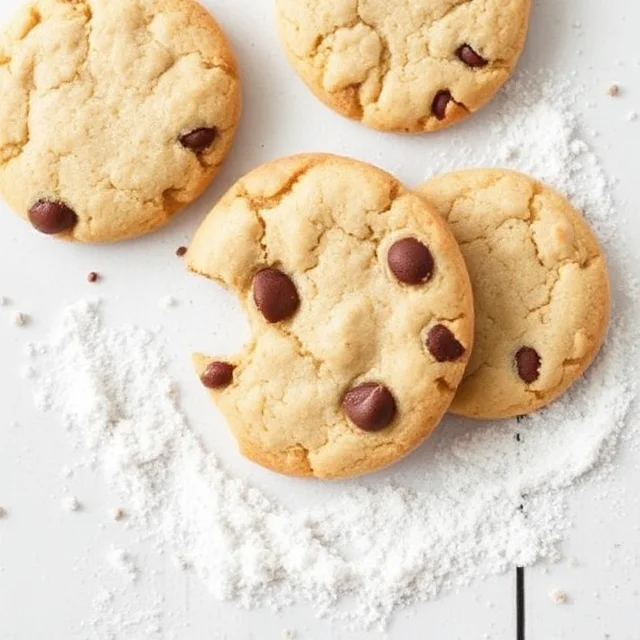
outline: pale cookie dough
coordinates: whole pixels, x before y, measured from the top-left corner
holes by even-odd
[[[194,0],[40,0],[23,8],[0,34],[0,191],[12,208],[41,232],[83,242],[113,241],[144,234],[167,222],[172,215],[196,199],[211,181],[230,148],[241,110],[240,85],[234,58],[226,38],[212,17]]]
[[[470,273],[474,290],[476,317],[475,347],[469,365],[451,408],[454,413],[475,418],[506,418],[528,413],[549,404],[583,374],[598,352],[605,334],[610,310],[610,291],[606,262],[597,241],[585,220],[564,197],[527,176],[509,171],[480,169],[449,174],[427,182],[420,191],[449,223],[460,245]]]
[[[431,433],[447,409],[466,366],[472,345],[473,309],[471,289],[463,258],[445,222],[418,196],[408,192],[392,177],[377,168],[348,159],[321,154],[282,159],[257,169],[238,182],[209,215],[195,236],[187,255],[190,270],[220,282],[238,295],[249,317],[253,337],[241,353],[230,359],[196,356],[197,371],[230,424],[242,452],[257,463],[281,473],[326,478],[344,478],[366,473],[392,463],[417,447]]]
[[[526,39],[531,0],[276,0],[280,33],[287,54],[293,66],[312,91],[328,106],[339,113],[378,130],[405,132],[430,132],[447,127],[479,109],[494,96],[515,68]]]

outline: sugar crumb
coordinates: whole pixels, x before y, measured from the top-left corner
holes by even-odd
[[[69,512],[76,512],[81,510],[81,504],[76,496],[65,496],[62,501],[62,505],[65,510]]]

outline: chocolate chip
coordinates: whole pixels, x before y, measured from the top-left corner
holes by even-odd
[[[456,50],[456,54],[464,63],[471,67],[478,68],[486,66],[489,62],[479,54],[468,44],[464,44]]]
[[[349,390],[342,401],[342,408],[350,420],[357,426],[365,431],[378,431],[383,429],[391,423],[396,413],[396,405],[393,395],[386,387],[378,383],[371,382],[362,384]]]
[[[234,365],[226,362],[218,361],[214,361],[209,364],[201,376],[201,380],[204,386],[210,389],[218,389],[226,387],[232,382],[234,369],[235,369]]]
[[[431,328],[427,337],[426,344],[429,351],[438,362],[451,362],[456,360],[461,357],[465,350],[461,343],[457,340],[453,333],[444,325],[438,324]]]
[[[96,272],[90,272],[87,276],[87,278],[88,282],[93,283],[95,283],[99,278],[99,274]]]
[[[405,239],[395,242],[388,251],[387,259],[391,271],[400,282],[407,284],[419,284],[427,281],[432,277],[434,266],[434,261],[430,251],[427,247],[415,238],[405,238]]]
[[[452,100],[452,93],[448,90],[440,90],[435,96],[434,100],[433,100],[431,109],[433,114],[438,120],[442,120],[445,118],[448,105]]]
[[[78,217],[74,211],[61,202],[42,199],[35,203],[30,209],[28,215],[30,221],[34,228],[44,234],[50,235],[57,234],[70,230],[78,223]]]
[[[516,354],[515,359],[517,370],[520,377],[525,383],[530,384],[534,382],[538,379],[540,371],[541,361],[540,357],[536,350],[530,347],[521,347]]]
[[[199,128],[180,136],[180,143],[186,148],[197,154],[203,153],[208,148],[209,148],[217,136],[218,132],[216,128]]]
[[[187,248],[183,246],[180,246],[176,251],[176,255],[179,257],[183,257],[187,252]]]
[[[253,287],[253,293],[255,304],[269,323],[277,323],[294,315],[298,308],[300,303],[299,297],[295,286],[291,279],[284,273],[274,268],[268,268],[258,272],[254,280]]]

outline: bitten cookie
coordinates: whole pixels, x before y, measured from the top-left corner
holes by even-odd
[[[234,58],[228,43],[214,19],[194,0],[40,0],[23,8],[0,34],[0,191],[13,209],[41,232],[83,242],[113,241],[144,234],[167,222],[172,215],[197,198],[211,181],[229,150],[241,111],[240,86]]]
[[[429,181],[420,190],[426,199],[449,223],[460,245],[471,276],[475,299],[476,323],[475,346],[469,365],[451,408],[454,413],[475,418],[504,418],[525,414],[548,404],[569,388],[585,371],[599,350],[605,334],[610,310],[609,280],[605,259],[588,224],[563,196],[527,176],[504,170],[473,170],[448,174]]]
[[[449,405],[466,366],[472,345],[473,309],[470,284],[462,256],[444,221],[418,196],[408,192],[392,177],[377,168],[348,159],[323,154],[286,158],[258,168],[237,183],[209,215],[197,233],[187,254],[189,269],[223,284],[238,295],[248,314],[252,331],[250,343],[233,359],[196,356],[197,371],[230,425],[244,455],[267,468],[290,475],[344,478],[366,473],[391,463],[413,450],[432,432]]]
[[[525,0],[276,0],[281,38],[292,65],[310,88],[324,103],[337,112],[378,130],[406,132],[428,132],[444,128],[475,112],[493,97],[515,68],[525,42],[531,3]]]

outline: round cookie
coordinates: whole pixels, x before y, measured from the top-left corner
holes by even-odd
[[[283,159],[260,167],[239,181],[213,210],[198,231],[187,254],[189,270],[219,281],[238,295],[249,317],[253,337],[241,353],[230,359],[196,356],[196,369],[228,421],[244,455],[267,468],[290,475],[341,478],[357,476],[390,464],[414,449],[431,433],[448,407],[468,361],[473,338],[473,305],[470,284],[461,253],[445,223],[420,197],[405,190],[393,177],[374,167],[352,160],[328,155],[308,155]]]
[[[0,34],[0,191],[12,208],[41,232],[83,242],[114,241],[143,234],[167,222],[172,215],[197,198],[209,184],[229,150],[241,112],[240,85],[234,58],[224,34],[210,15],[194,0],[40,0],[23,8]]]
[[[476,318],[475,344],[470,363],[451,407],[452,412],[472,418],[506,418],[528,413],[547,405],[565,391],[583,374],[598,352],[605,334],[610,310],[610,291],[606,262],[598,243],[584,218],[564,197],[530,177],[510,171],[481,169],[448,174],[428,181],[420,190],[425,199],[448,221],[460,245],[468,267],[474,291]]]
[[[337,112],[378,130],[404,132],[429,132],[447,127],[479,109],[493,97],[515,68],[526,39],[531,0],[304,0],[276,0],[280,33],[287,54],[293,66],[312,91],[327,105]]]

